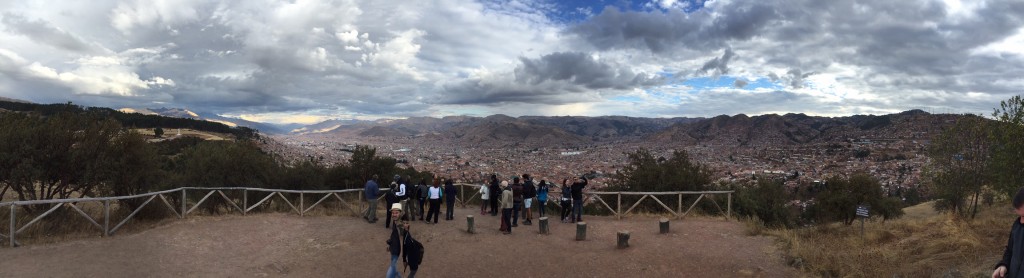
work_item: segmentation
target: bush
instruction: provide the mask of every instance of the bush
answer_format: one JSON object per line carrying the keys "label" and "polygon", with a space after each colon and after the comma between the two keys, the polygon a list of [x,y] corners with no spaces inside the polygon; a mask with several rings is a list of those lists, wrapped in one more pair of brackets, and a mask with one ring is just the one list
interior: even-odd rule
{"label": "bush", "polygon": [[736,198],[734,198],[734,210],[739,216],[755,217],[760,221],[754,223],[762,223],[765,227],[788,228],[794,227],[796,222],[796,216],[792,209],[786,204],[793,199],[785,188],[782,180],[776,179],[760,178],[755,187],[733,186],[736,191]]}

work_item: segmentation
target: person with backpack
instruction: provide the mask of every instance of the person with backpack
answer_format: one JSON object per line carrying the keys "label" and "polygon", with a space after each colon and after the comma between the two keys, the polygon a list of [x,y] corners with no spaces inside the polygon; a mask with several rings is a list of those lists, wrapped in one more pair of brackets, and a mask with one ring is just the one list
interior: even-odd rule
{"label": "person with backpack", "polygon": [[391,226],[392,231],[390,237],[387,241],[388,246],[388,250],[391,256],[390,265],[387,271],[386,277],[401,277],[397,268],[397,263],[398,259],[403,253],[403,247],[402,242],[404,235],[408,233],[409,224],[400,220],[402,211],[402,207],[400,203],[396,203],[391,206],[389,217],[393,222]]}
{"label": "person with backpack", "polygon": [[490,202],[491,210],[491,215],[496,216],[499,211],[498,205],[503,189],[500,185],[500,183],[496,175],[497,174],[492,174],[490,184],[489,190],[491,194]]}
{"label": "person with backpack", "polygon": [[501,190],[501,205],[502,203],[501,210],[502,210],[500,230],[504,234],[510,234],[512,226],[510,224],[510,218],[512,213],[513,201],[513,194],[511,190],[508,185],[508,181],[501,181],[501,188],[504,190]]}
{"label": "person with backpack", "polygon": [[511,227],[518,227],[519,214],[522,207],[523,201],[523,186],[520,182],[520,178],[517,176],[513,178],[513,183],[511,186],[513,195],[512,218]]}
{"label": "person with backpack", "polygon": [[428,194],[429,210],[425,222],[429,224],[432,217],[435,225],[438,222],[439,212],[442,193],[443,192],[439,186],[440,180],[435,179],[433,186],[428,189]]}
{"label": "person with backpack", "polygon": [[403,243],[403,250],[402,255],[405,266],[412,270],[411,271],[406,278],[414,278],[422,261],[425,251],[424,245],[413,238],[407,227],[405,235],[405,239]]}
{"label": "person with backpack", "polygon": [[456,200],[457,194],[458,192],[451,179],[447,179],[445,183],[444,192],[446,207],[446,221],[454,220],[454,207]]}
{"label": "person with backpack", "polygon": [[486,211],[489,201],[489,189],[487,184],[482,184],[479,189],[479,193],[481,197],[481,200],[480,215],[485,215]]}
{"label": "person with backpack", "polygon": [[417,197],[419,205],[419,220],[424,220],[424,215],[427,208],[425,205],[427,205],[427,201],[429,193],[429,186],[426,185],[425,179],[421,179],[421,180],[417,186],[417,190],[418,192]]}
{"label": "person with backpack", "polygon": [[533,181],[532,177],[528,174],[523,174],[524,183],[523,188],[523,219],[524,217],[523,225],[532,225],[532,213],[531,208],[533,200],[536,196],[536,188]]}
{"label": "person with backpack", "polygon": [[561,218],[563,223],[569,223],[569,217],[571,214],[571,191],[568,183],[569,179],[567,178],[563,180],[561,188],[561,197],[560,201],[561,211]]}
{"label": "person with backpack", "polygon": [[548,198],[549,186],[546,180],[542,180],[539,185],[537,191],[537,196],[539,212],[539,217],[545,217],[545,211]]}

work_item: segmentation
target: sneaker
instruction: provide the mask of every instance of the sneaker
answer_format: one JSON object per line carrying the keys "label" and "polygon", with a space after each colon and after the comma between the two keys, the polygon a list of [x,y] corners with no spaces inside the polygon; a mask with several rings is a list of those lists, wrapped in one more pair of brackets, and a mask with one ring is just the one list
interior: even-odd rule
{"label": "sneaker", "polygon": [[514,223],[513,225],[512,223],[512,227],[518,227],[518,225]]}

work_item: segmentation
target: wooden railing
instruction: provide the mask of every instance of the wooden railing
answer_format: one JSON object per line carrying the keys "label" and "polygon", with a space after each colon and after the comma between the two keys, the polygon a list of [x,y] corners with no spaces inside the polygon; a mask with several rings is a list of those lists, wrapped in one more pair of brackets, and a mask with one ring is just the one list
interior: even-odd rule
{"label": "wooden railing", "polygon": [[[225,187],[217,188],[183,187],[175,189],[129,196],[82,198],[1,202],[0,208],[9,208],[9,223],[6,235],[0,232],[0,242],[5,241],[12,247],[20,246],[16,236],[62,207],[68,207],[82,216],[91,224],[102,232],[101,236],[111,236],[130,221],[144,208],[156,199],[180,219],[184,219],[212,197],[224,199],[230,211],[237,211],[242,215],[246,215],[261,205],[265,204],[276,196],[284,202],[290,210],[301,217],[327,200],[336,199],[355,215],[360,215],[364,210],[363,189],[331,190],[293,190]],[[629,214],[643,201],[648,198],[652,199],[677,218],[685,217],[704,197],[724,194],[728,196],[727,207],[724,211],[713,198],[707,197],[728,219],[731,215],[732,191],[688,191],[666,192],[592,192],[584,192],[585,199],[595,200],[609,210],[618,220]],[[110,212],[113,202],[145,198],[145,200],[129,214],[111,227],[112,219]],[[18,227],[17,214],[19,206],[54,205],[46,211],[36,216],[26,224]],[[456,199],[459,206],[466,207],[468,202],[478,198],[480,185],[458,184],[460,192]],[[98,218],[91,216],[80,208],[79,203],[97,202],[103,206],[102,225]],[[676,194],[679,204],[674,211],[656,196],[671,196]],[[622,195],[638,195],[643,196],[623,212]],[[700,195],[687,210],[683,211],[683,195]],[[249,191],[271,193],[250,205]],[[205,192],[202,198],[190,205],[188,198],[189,192]],[[358,204],[353,205],[339,194],[357,194]],[[225,191],[242,191],[242,200],[231,199]],[[614,210],[601,196],[617,196]],[[317,201],[307,207],[305,203],[306,195],[320,196]],[[174,204],[166,197],[177,193],[181,194],[178,204]],[[555,197],[560,196],[561,192],[550,192],[551,197],[547,200],[560,206]],[[299,199],[297,206],[284,194],[298,195]],[[466,198],[466,187],[471,188],[473,194]],[[384,193],[376,201],[381,201]]]}

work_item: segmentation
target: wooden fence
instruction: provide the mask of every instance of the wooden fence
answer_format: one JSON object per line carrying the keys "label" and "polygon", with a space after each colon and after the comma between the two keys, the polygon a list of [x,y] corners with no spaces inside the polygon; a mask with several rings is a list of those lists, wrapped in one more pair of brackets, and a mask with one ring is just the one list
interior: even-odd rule
{"label": "wooden fence", "polygon": [[[12,247],[20,246],[16,236],[62,207],[68,207],[83,217],[93,226],[102,232],[101,236],[111,236],[125,225],[145,207],[156,200],[180,219],[184,219],[212,197],[223,199],[230,210],[245,215],[272,199],[276,196],[286,204],[290,213],[294,213],[301,217],[324,202],[333,198],[337,200],[355,215],[360,215],[364,210],[363,189],[331,190],[292,190],[228,187],[214,188],[184,187],[175,189],[129,196],[82,198],[3,202],[0,206],[9,208],[9,223],[6,235],[0,231],[0,242],[5,241]],[[618,220],[629,214],[643,201],[648,198],[652,199],[677,218],[685,217],[706,196],[724,194],[728,196],[727,208],[724,212],[713,198],[707,197],[728,219],[731,215],[732,191],[680,191],[676,192],[585,192],[585,202],[588,198],[605,206]],[[133,199],[146,199],[123,219],[112,219],[110,213],[112,202]],[[17,211],[20,206],[53,205],[46,211],[35,217],[27,223],[18,227]],[[458,184],[460,194],[455,198],[461,207],[467,207],[467,203],[479,198],[479,185]],[[103,219],[94,218],[80,208],[80,203],[96,202],[103,206]],[[643,196],[623,212],[622,195],[638,195]],[[676,209],[672,209],[656,196],[670,196],[676,195],[679,201]],[[700,195],[686,211],[682,210],[683,195]],[[254,203],[250,203],[249,192],[258,192],[271,193]],[[358,204],[352,205],[340,194],[357,194]],[[203,197],[190,205],[188,198],[190,192],[199,192]],[[614,210],[602,196],[615,196],[617,201]],[[237,192],[242,191],[242,200],[231,199],[225,192]],[[317,201],[307,206],[305,200],[307,195],[318,197]],[[168,199],[169,194],[181,194],[177,204]],[[285,194],[300,197],[297,206]],[[555,200],[556,192],[550,192],[551,196],[548,201],[560,206]],[[472,195],[466,199],[466,187],[471,189]],[[382,193],[376,201],[384,198]]]}

